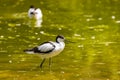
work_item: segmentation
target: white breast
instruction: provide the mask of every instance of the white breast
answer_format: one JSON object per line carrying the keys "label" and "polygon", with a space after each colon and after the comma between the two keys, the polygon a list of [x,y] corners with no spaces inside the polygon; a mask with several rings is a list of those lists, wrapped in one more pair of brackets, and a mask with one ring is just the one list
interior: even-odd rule
{"label": "white breast", "polygon": [[42,12],[39,8],[34,11],[35,15],[35,19],[37,20],[42,19]]}
{"label": "white breast", "polygon": [[51,42],[55,45],[55,49],[50,53],[42,54],[41,57],[44,58],[49,58],[57,55],[61,53],[63,50],[65,46],[64,42],[60,42],[59,44],[55,42]]}
{"label": "white breast", "polygon": [[34,12],[35,9],[34,8],[30,8],[28,11],[28,16],[29,18],[33,18],[34,16],[34,15],[30,13]]}

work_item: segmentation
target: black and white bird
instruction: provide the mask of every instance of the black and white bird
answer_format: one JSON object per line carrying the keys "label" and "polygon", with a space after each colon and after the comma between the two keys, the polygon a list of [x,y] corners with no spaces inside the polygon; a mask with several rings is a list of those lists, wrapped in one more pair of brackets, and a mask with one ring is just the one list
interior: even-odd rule
{"label": "black and white bird", "polygon": [[42,20],[42,16],[43,16],[42,12],[40,8],[36,8],[32,5],[31,5],[28,11],[28,16],[31,20],[33,18],[37,20]]}
{"label": "black and white bird", "polygon": [[31,5],[28,11],[28,16],[29,18],[33,18],[34,16],[35,7],[32,5]]}
{"label": "black and white bird", "polygon": [[65,46],[64,40],[66,39],[62,36],[60,35],[59,34],[56,38],[56,41],[55,42],[51,41],[45,42],[38,46],[31,49],[27,49],[23,51],[30,54],[34,53],[35,54],[40,54],[41,58],[43,59],[40,65],[40,67],[41,69],[43,64],[48,57],[49,61],[49,67],[51,67],[51,58],[57,55],[62,52]]}

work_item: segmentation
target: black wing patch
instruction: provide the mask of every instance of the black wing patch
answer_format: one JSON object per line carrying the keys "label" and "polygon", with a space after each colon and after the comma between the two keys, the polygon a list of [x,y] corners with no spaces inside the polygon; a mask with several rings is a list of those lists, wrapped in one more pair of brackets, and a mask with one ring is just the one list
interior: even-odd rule
{"label": "black wing patch", "polygon": [[51,42],[44,42],[46,43],[42,43],[40,46],[36,47],[35,47],[31,50],[35,52],[33,53],[49,53],[53,51],[55,47],[55,45]]}

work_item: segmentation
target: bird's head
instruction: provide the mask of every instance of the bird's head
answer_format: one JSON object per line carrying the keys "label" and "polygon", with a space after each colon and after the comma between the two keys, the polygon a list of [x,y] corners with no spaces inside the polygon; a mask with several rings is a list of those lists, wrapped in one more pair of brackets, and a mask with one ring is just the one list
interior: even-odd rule
{"label": "bird's head", "polygon": [[60,35],[59,34],[56,38],[56,42],[60,43],[58,42],[64,42],[65,39],[64,36]]}

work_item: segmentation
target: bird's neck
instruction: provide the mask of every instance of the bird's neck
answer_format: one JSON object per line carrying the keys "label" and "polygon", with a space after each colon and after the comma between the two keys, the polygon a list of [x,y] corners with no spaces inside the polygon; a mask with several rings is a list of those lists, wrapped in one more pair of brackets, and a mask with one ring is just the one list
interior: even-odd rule
{"label": "bird's neck", "polygon": [[63,42],[59,42],[59,43],[61,46],[65,46],[65,43]]}

